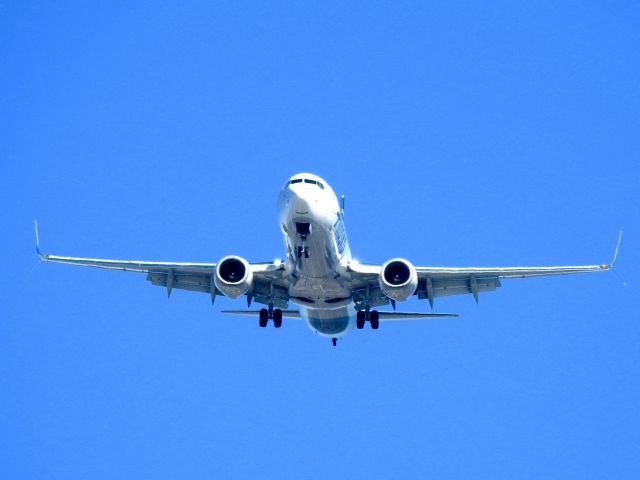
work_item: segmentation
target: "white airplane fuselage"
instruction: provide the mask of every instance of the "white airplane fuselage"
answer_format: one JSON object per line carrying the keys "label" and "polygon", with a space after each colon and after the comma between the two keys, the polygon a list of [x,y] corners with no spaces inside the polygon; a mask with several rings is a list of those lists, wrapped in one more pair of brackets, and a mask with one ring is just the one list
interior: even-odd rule
{"label": "white airplane fuselage", "polygon": [[291,302],[299,305],[301,316],[313,331],[321,335],[333,338],[340,337],[354,327],[356,312],[351,299],[351,290],[348,280],[345,276],[346,265],[352,259],[345,231],[343,213],[335,193],[325,181],[316,175],[308,174],[299,174],[290,178],[279,194],[278,207],[280,224],[284,237],[287,256],[286,267],[289,272],[289,293]]}

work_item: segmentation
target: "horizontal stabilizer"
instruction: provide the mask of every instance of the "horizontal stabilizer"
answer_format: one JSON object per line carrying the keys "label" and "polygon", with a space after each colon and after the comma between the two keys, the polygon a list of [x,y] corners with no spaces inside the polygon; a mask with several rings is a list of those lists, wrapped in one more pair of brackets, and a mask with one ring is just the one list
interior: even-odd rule
{"label": "horizontal stabilizer", "polygon": [[385,312],[379,311],[379,320],[414,320],[428,318],[455,317],[459,317],[459,314],[445,313],[434,313],[412,312]]}
{"label": "horizontal stabilizer", "polygon": [[[237,315],[254,316],[259,316],[261,310],[223,310],[222,313]],[[300,312],[296,310],[282,310],[282,314],[283,318],[300,318]]]}
{"label": "horizontal stabilizer", "polygon": [[[459,317],[459,314],[445,313],[434,313],[412,312],[381,312],[379,314],[379,320],[413,320],[429,318],[455,317]],[[260,314],[260,310],[225,310],[221,312],[223,313],[236,315],[257,316]],[[300,318],[300,312],[296,310],[282,310],[283,318]]]}

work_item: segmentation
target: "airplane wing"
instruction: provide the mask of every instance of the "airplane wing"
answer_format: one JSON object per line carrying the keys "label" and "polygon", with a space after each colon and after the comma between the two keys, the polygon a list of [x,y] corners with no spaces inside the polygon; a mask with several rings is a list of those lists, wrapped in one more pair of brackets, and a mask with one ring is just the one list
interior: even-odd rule
{"label": "airplane wing", "polygon": [[[606,271],[612,268],[616,260],[622,233],[621,231],[612,261],[607,264],[572,266],[529,267],[475,267],[467,268],[445,267],[415,267],[418,278],[418,286],[414,294],[420,299],[428,299],[432,307],[434,298],[445,296],[465,294],[472,294],[477,303],[479,292],[495,291],[501,284],[501,279],[562,275]],[[388,304],[389,300],[380,289],[378,282],[381,266],[356,264],[350,264],[347,269],[351,276],[354,287],[353,294],[356,305],[365,305],[368,299],[369,306],[373,307]]]}
{"label": "airplane wing", "polygon": [[[154,285],[165,287],[169,297],[173,288],[208,293],[213,304],[217,295],[224,295],[215,287],[213,275],[215,271],[216,263],[160,262],[133,260],[116,260],[59,256],[40,253],[38,233],[36,222],[36,251],[41,260],[48,262],[60,263],[114,270],[147,273],[146,279]],[[259,303],[268,304],[271,300],[273,305],[278,308],[287,308],[289,298],[287,288],[281,283],[284,271],[282,265],[274,263],[253,263],[249,265],[254,277],[253,289],[247,293],[248,305],[254,300]]]}

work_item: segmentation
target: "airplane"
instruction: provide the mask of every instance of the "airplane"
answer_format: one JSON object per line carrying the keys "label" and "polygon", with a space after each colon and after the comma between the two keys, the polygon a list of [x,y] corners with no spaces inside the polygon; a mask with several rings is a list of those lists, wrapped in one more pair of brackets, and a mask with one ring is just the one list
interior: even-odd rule
{"label": "airplane", "polygon": [[[264,263],[252,263],[237,255],[225,256],[216,263],[183,263],[81,258],[44,254],[40,251],[37,222],[35,222],[36,250],[40,259],[44,261],[117,270],[147,273],[146,279],[154,285],[165,287],[169,298],[174,288],[207,293],[213,305],[217,296],[236,298],[246,296],[248,309],[254,301],[265,306],[257,310],[224,310],[229,314],[258,316],[259,327],[266,327],[271,320],[275,328],[281,328],[284,318],[302,318],[315,333],[330,340],[335,347],[338,340],[354,328],[362,330],[367,322],[373,330],[378,330],[381,321],[459,316],[451,313],[409,312],[396,311],[396,302],[402,302],[413,296],[427,300],[432,308],[436,297],[471,294],[477,304],[480,293],[497,290],[503,279],[584,273],[610,270],[614,266],[622,235],[621,231],[612,261],[607,264],[575,266],[470,268],[415,266],[408,260],[394,257],[382,265],[361,264],[353,259],[347,238],[344,219],[344,195],[340,201],[325,179],[309,173],[301,173],[290,177],[280,191],[278,198],[279,226],[284,237],[286,259]],[[376,308],[391,304],[392,311],[380,311]],[[297,310],[288,308],[290,303],[297,305]]]}

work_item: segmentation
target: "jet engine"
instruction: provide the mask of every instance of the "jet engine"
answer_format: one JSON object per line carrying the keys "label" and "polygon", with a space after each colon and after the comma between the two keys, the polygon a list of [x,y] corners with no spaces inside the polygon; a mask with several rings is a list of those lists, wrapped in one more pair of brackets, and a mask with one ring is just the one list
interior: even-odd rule
{"label": "jet engine", "polygon": [[384,294],[393,300],[400,301],[404,301],[416,291],[418,284],[418,277],[415,267],[408,260],[397,258],[388,261],[382,266],[379,278],[380,287]]}
{"label": "jet engine", "polygon": [[253,279],[253,275],[248,262],[244,258],[236,256],[226,256],[217,263],[215,271],[214,281],[216,288],[226,296],[232,298],[236,298],[246,293],[252,285]]}

